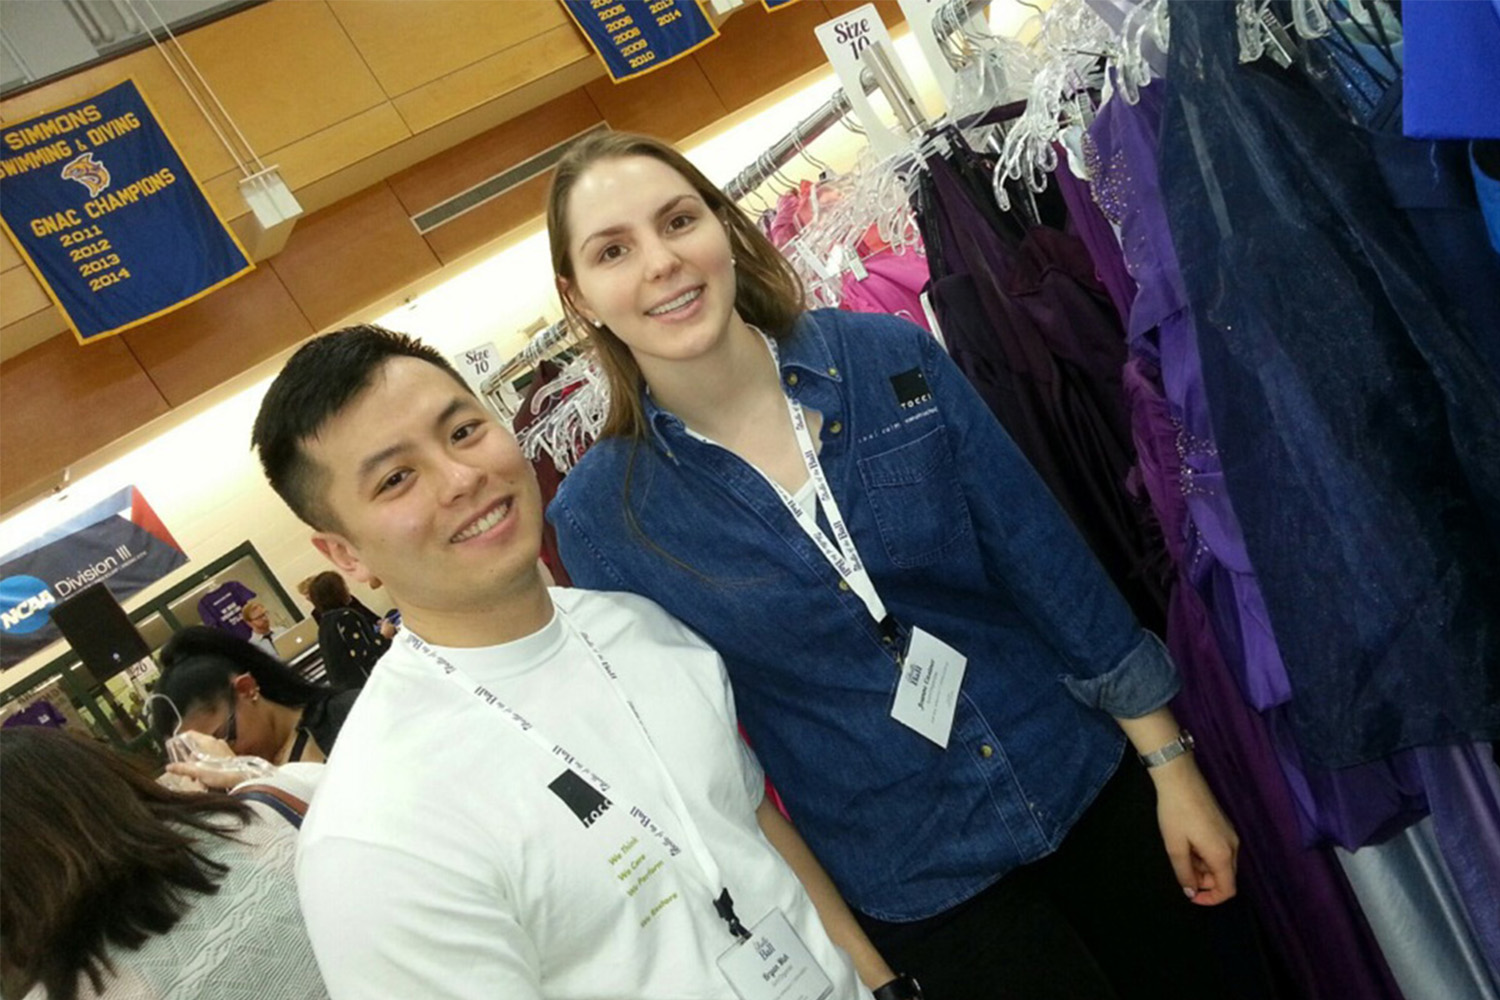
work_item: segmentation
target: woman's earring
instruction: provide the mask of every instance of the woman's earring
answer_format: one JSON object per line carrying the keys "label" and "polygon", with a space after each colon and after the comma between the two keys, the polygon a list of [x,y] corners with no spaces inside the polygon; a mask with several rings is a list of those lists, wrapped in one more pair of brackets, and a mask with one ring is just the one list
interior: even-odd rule
{"label": "woman's earring", "polygon": [[730,261],[731,267],[735,266],[737,262],[737,258],[731,256]]}
{"label": "woman's earring", "polygon": [[596,329],[601,329],[603,325],[602,320],[597,318],[589,320]]}

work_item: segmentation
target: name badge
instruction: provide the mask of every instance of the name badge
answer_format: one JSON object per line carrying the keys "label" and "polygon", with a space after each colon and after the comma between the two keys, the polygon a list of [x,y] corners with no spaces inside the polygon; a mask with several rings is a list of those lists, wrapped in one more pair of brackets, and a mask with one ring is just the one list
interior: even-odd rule
{"label": "name badge", "polygon": [[939,639],[919,628],[913,628],[897,689],[891,717],[944,749],[948,746],[967,658]]}
{"label": "name badge", "polygon": [[719,958],[717,964],[740,1000],[826,1000],[834,994],[833,984],[805,946],[780,909],[775,909],[752,928],[750,938],[733,946]]}

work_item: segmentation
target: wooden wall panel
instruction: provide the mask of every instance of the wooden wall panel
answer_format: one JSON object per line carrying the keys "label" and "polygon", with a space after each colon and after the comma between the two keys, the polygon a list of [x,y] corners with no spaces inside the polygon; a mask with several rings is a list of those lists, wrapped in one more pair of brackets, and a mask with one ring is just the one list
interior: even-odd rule
{"label": "wooden wall panel", "polygon": [[400,95],[569,22],[560,2],[514,2],[510,0],[425,0],[421,3],[375,2],[368,0],[329,0],[329,5],[389,97]]}
{"label": "wooden wall panel", "polygon": [[428,234],[427,243],[446,266],[519,227],[538,220],[545,213],[546,199],[552,176],[551,171],[533,178]]}
{"label": "wooden wall panel", "polygon": [[823,64],[826,60],[814,34],[815,27],[830,18],[829,12],[822,3],[804,0],[783,10],[768,12],[758,4],[745,6],[722,24],[720,37],[693,55],[724,107],[731,112],[746,106],[770,91]]}
{"label": "wooden wall panel", "polygon": [[399,291],[402,287],[438,269],[439,261],[417,232],[402,205],[385,182],[300,220],[286,247],[270,263],[314,329],[321,330]]}
{"label": "wooden wall panel", "polygon": [[[583,90],[577,90],[459,145],[445,154],[393,176],[389,183],[409,214],[418,213],[601,122],[598,111]],[[549,172],[485,203],[426,235],[427,243],[446,265],[539,216],[544,211]]]}
{"label": "wooden wall panel", "polygon": [[185,34],[180,40],[253,147],[260,153],[281,148],[384,102],[386,96],[337,19],[322,0],[273,0]]}
{"label": "wooden wall panel", "polygon": [[[264,154],[264,160],[279,167],[282,178],[297,195],[305,213],[315,211],[334,199],[310,201],[302,195],[305,189],[366,159],[377,155],[411,138],[409,131],[391,104],[382,103],[283,148]],[[231,171],[204,184],[204,190],[227,221],[249,211],[239,190],[240,172]],[[357,187],[340,192],[340,197],[352,194]]]}
{"label": "wooden wall panel", "polygon": [[214,294],[121,335],[169,405],[177,407],[316,333],[271,267],[264,265]]}
{"label": "wooden wall panel", "polygon": [[[887,29],[905,23],[904,15],[897,0],[873,0]],[[835,17],[862,6],[872,0],[823,0],[823,4],[828,11],[828,19]]]}
{"label": "wooden wall panel", "polygon": [[496,97],[532,83],[579,63],[584,63],[590,78],[604,71],[597,57],[570,22],[543,33],[522,46],[489,57],[394,99],[394,103],[413,132],[420,132],[490,101]]}
{"label": "wooden wall panel", "polygon": [[62,469],[168,411],[168,405],[119,336],[82,347],[70,336],[53,338],[0,364],[0,487],[7,508],[57,481]]}
{"label": "wooden wall panel", "polygon": [[444,153],[392,176],[388,183],[410,215],[421,212],[528,158],[602,121],[594,104],[584,92],[579,90],[552,101],[452,148]]}
{"label": "wooden wall panel", "polygon": [[35,313],[52,308],[52,303],[42,286],[25,264],[0,272],[0,324],[9,325]]}
{"label": "wooden wall panel", "polygon": [[9,238],[0,238],[0,271],[9,270],[15,267],[24,266],[24,261],[21,255]]}
{"label": "wooden wall panel", "polygon": [[0,332],[0,360],[11,358],[55,336],[65,335],[71,338],[61,314],[54,306],[5,326]]}
{"label": "wooden wall panel", "polygon": [[694,57],[682,59],[637,79],[618,85],[606,76],[588,85],[585,89],[605,120],[616,130],[648,133],[674,143],[724,117],[728,112]]}

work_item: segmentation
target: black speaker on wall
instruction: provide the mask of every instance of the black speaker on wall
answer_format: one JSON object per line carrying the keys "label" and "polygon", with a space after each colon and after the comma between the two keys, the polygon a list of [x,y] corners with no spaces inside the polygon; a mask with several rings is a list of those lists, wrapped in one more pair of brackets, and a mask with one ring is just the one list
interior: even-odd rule
{"label": "black speaker on wall", "polygon": [[64,637],[97,681],[103,682],[150,655],[150,648],[103,582],[84,588],[56,605],[51,612],[51,618],[57,625]]}

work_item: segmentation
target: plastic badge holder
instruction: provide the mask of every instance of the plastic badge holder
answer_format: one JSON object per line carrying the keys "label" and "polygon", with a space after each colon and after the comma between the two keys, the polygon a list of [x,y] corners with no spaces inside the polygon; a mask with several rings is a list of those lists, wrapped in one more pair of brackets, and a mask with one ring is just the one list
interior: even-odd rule
{"label": "plastic badge holder", "polygon": [[276,768],[269,762],[257,756],[238,756],[226,757],[209,755],[196,749],[184,735],[176,735],[165,741],[168,760],[174,763],[188,763],[208,770],[242,775],[245,780],[266,778],[276,773]]}

